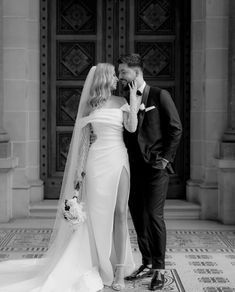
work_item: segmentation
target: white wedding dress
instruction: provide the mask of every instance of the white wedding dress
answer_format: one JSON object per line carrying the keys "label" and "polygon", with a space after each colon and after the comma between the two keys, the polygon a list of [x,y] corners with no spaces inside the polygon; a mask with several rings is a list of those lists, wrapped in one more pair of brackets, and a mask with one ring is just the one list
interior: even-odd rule
{"label": "white wedding dress", "polygon": [[[0,292],[95,292],[103,288],[103,285],[111,285],[113,278],[113,272],[115,264],[117,264],[113,242],[113,229],[114,213],[120,176],[124,167],[129,175],[129,165],[127,151],[123,141],[123,110],[125,110],[125,105],[121,108],[101,108],[94,111],[88,116],[82,119],[80,125],[85,126],[89,123],[91,123],[97,136],[96,140],[91,146],[88,155],[86,169],[84,198],[87,214],[87,218],[86,222],[79,226],[77,230],[71,233],[69,237],[65,239],[66,244],[63,253],[48,262],[47,258],[41,259],[29,259],[0,262]],[[131,273],[134,269],[134,263],[131,250],[129,235],[126,244],[126,256],[125,260],[126,274]],[[69,224],[64,221],[60,224]]]}

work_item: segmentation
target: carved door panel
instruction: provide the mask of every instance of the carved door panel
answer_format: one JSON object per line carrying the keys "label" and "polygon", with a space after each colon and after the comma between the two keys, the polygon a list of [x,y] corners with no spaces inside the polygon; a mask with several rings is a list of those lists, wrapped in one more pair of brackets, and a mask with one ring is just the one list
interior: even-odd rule
{"label": "carved door panel", "polygon": [[104,42],[105,38],[103,27],[102,14],[105,10],[103,6],[104,1],[98,1],[96,6],[93,1],[86,0],[82,1],[72,0],[49,0],[47,1],[41,1],[41,21],[42,25],[41,38],[42,43],[41,56],[45,55],[48,58],[46,63],[49,68],[42,68],[41,72],[42,94],[42,125],[44,128],[41,146],[41,176],[45,184],[45,198],[54,199],[58,198],[68,150],[79,103],[80,96],[85,78],[91,66],[102,59]]}
{"label": "carved door panel", "polygon": [[189,9],[186,5],[187,0],[183,1],[163,0],[151,0],[147,1],[135,0],[124,1],[120,0],[97,0],[95,6],[93,0],[41,0],[41,177],[45,184],[45,199],[58,199],[66,159],[83,83],[87,73],[91,66],[99,62],[109,62],[115,64],[119,55],[128,52],[138,52],[143,56],[146,65],[144,74],[147,82],[151,85],[159,86],[170,91],[178,109],[184,126],[184,134],[175,163],[176,174],[171,177],[168,198],[182,198],[185,194],[185,182],[188,175],[188,135],[189,127],[188,104],[189,96],[187,91],[189,86],[188,63],[188,51],[189,35],[183,29],[182,23]]}

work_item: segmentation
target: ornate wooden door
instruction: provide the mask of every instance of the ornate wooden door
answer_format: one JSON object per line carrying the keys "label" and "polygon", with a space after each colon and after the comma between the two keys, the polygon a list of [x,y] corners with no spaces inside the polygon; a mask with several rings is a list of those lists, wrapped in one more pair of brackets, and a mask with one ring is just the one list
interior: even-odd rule
{"label": "ornate wooden door", "polygon": [[147,82],[151,85],[159,86],[170,91],[178,109],[183,123],[184,133],[175,163],[176,174],[171,176],[168,198],[185,198],[185,184],[189,171],[189,84],[189,26],[190,22],[188,0],[151,0],[147,1],[135,0],[97,0],[95,6],[93,0],[41,0],[41,155],[41,177],[45,184],[45,198],[54,199],[58,198],[66,159],[83,83],[89,68],[98,62],[109,62],[115,64],[120,54],[128,52],[138,52],[143,56],[146,65],[144,75]]}

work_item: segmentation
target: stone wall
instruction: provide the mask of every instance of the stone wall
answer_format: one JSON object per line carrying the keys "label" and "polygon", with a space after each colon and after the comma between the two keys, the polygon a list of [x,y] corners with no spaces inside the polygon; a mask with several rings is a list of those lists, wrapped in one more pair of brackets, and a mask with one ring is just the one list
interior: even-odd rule
{"label": "stone wall", "polygon": [[40,113],[39,108],[39,37],[40,30],[39,21],[39,0],[3,0],[3,66],[4,110],[4,127],[10,135],[13,156],[19,157],[19,164],[14,173],[13,180],[13,213],[16,217],[28,215],[28,208],[30,200],[38,199],[43,196],[42,187],[42,183],[39,179],[39,135],[40,137],[39,117]]}

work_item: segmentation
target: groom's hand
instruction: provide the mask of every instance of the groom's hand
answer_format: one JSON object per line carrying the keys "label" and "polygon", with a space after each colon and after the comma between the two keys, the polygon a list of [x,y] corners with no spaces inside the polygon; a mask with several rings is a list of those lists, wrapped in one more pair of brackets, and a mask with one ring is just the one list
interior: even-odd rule
{"label": "groom's hand", "polygon": [[157,160],[153,166],[155,169],[165,169],[168,163],[169,162],[165,159],[164,158]]}

